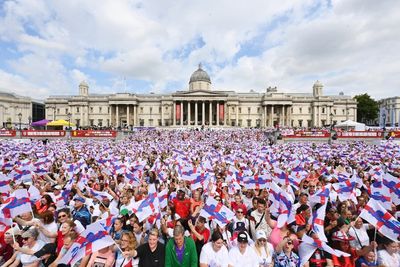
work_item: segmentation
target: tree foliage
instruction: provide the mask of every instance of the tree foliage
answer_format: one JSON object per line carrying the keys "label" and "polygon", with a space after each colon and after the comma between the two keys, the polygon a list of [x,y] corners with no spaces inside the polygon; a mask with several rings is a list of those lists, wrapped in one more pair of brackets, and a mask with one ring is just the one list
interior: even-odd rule
{"label": "tree foliage", "polygon": [[379,109],[379,105],[377,101],[376,101],[372,98],[366,93],[364,94],[354,96],[354,99],[357,100],[357,121],[359,122],[366,123],[374,121],[378,118]]}

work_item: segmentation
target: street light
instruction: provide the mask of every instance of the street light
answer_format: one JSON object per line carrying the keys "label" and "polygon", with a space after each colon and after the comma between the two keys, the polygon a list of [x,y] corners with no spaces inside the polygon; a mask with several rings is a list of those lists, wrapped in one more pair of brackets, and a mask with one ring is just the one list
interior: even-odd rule
{"label": "street light", "polygon": [[383,130],[385,133],[386,123],[386,113],[384,113],[382,114],[383,122]]}
{"label": "street light", "polygon": [[72,114],[70,113],[67,114],[68,120],[68,130],[72,129],[71,128],[71,125],[70,127],[71,123],[71,118]]}
{"label": "street light", "polygon": [[21,130],[21,123],[22,117],[22,113],[20,113],[18,114],[19,124],[19,130]]}
{"label": "street light", "polygon": [[331,131],[333,128],[333,120],[334,114],[332,113],[330,113],[330,125]]}

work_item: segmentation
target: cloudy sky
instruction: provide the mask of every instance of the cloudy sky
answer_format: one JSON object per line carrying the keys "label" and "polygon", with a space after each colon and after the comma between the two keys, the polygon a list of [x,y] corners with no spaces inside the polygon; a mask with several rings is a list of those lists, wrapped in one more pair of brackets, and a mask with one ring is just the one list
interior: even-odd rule
{"label": "cloudy sky", "polygon": [[215,90],[255,91],[263,93],[268,86],[276,86],[282,92],[311,92],[312,85],[317,80],[323,81],[325,94],[338,94],[342,91],[349,95],[367,93],[376,98],[400,95],[400,15],[400,0],[336,0],[326,1],[304,0],[258,0],[236,1],[229,0],[173,1],[148,0],[144,1],[120,0],[2,0],[0,5],[0,90],[42,99],[50,95],[78,94],[78,83],[85,79],[89,84],[91,93],[135,92],[140,93],[166,93],[187,89],[190,76],[200,63],[210,76]]}

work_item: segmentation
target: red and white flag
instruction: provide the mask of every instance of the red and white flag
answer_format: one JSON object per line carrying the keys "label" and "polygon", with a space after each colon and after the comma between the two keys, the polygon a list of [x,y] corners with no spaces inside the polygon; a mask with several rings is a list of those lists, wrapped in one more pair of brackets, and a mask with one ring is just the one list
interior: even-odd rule
{"label": "red and white flag", "polygon": [[90,254],[108,246],[115,244],[114,240],[112,238],[103,227],[100,222],[96,222],[87,226],[85,231],[82,232],[59,262],[59,264],[68,264],[72,266],[81,259],[87,255],[91,255]]}

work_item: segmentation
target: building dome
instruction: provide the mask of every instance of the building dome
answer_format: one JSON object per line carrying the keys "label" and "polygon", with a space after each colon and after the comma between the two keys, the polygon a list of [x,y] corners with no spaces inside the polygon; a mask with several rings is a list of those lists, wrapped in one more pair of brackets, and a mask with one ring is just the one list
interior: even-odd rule
{"label": "building dome", "polygon": [[318,79],[314,84],[315,87],[322,87],[323,85]]}
{"label": "building dome", "polygon": [[190,79],[189,84],[195,82],[204,82],[211,83],[210,77],[209,77],[208,73],[201,68],[201,64],[199,64],[199,66],[197,70],[191,75]]}
{"label": "building dome", "polygon": [[88,83],[87,82],[83,80],[79,85],[79,86],[83,86],[88,87]]}

